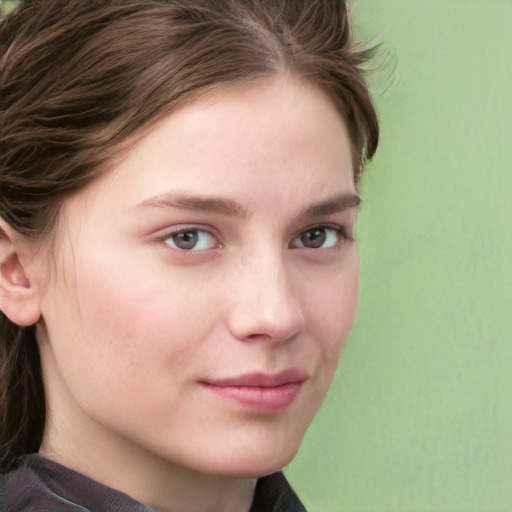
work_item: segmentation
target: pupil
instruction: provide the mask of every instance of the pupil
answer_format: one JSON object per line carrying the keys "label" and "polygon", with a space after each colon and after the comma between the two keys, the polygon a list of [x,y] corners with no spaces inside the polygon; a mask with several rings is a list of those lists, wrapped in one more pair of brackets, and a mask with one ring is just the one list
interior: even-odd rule
{"label": "pupil", "polygon": [[324,229],[318,228],[307,231],[301,235],[301,241],[305,247],[312,248],[317,248],[322,246],[325,242],[326,238],[326,234]]}
{"label": "pupil", "polygon": [[187,232],[181,232],[173,235],[173,240],[177,247],[181,248],[179,249],[189,250],[194,248],[198,241],[198,236],[197,232],[191,231]]}

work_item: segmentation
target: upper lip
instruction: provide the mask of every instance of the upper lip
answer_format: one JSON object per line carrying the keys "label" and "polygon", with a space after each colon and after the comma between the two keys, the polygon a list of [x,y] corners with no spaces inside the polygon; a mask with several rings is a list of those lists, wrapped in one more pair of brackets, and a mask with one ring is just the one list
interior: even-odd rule
{"label": "upper lip", "polygon": [[276,387],[294,383],[301,383],[308,379],[309,375],[307,371],[303,368],[293,367],[277,373],[270,373],[258,372],[243,374],[238,376],[225,378],[213,379],[205,381],[206,384],[219,387],[233,387],[237,386],[256,387]]}

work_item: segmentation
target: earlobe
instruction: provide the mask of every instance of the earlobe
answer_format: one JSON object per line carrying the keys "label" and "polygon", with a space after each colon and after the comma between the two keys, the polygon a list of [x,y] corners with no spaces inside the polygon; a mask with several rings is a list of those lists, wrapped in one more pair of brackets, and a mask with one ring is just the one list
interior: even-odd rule
{"label": "earlobe", "polygon": [[28,270],[23,262],[27,261],[25,249],[27,245],[21,241],[4,221],[0,218],[0,309],[13,323],[23,326],[34,325],[40,318],[38,287],[37,284],[31,280]]}

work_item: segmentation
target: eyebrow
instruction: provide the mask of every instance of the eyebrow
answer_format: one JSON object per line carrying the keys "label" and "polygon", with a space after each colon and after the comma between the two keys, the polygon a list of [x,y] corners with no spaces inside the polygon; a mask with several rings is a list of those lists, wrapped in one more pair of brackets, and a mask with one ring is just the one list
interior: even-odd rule
{"label": "eyebrow", "polygon": [[[216,213],[233,217],[246,218],[250,217],[250,212],[237,202],[228,198],[202,195],[178,192],[172,192],[155,196],[144,201],[136,206],[144,209],[151,208],[175,208],[196,211]],[[340,212],[357,207],[361,204],[362,200],[356,193],[350,192],[345,192],[327,198],[309,205],[299,213],[299,218],[324,216]]]}
{"label": "eyebrow", "polygon": [[307,217],[324,216],[344,211],[353,208],[359,207],[363,201],[358,194],[351,192],[344,192],[312,204],[304,209],[300,216],[303,217]]}
{"label": "eyebrow", "polygon": [[250,214],[241,205],[231,199],[219,197],[177,192],[172,192],[153,197],[142,202],[138,206],[144,208],[173,208],[184,209],[194,211],[203,211],[217,213],[229,216],[236,217],[247,218]]}

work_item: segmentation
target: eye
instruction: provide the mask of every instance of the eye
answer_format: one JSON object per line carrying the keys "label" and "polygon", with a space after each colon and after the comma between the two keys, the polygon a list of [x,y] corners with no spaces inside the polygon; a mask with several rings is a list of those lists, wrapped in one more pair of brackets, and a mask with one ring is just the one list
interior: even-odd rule
{"label": "eye", "polygon": [[162,239],[165,243],[176,249],[184,251],[196,251],[212,249],[218,246],[218,242],[214,235],[207,231],[191,228],[184,229],[181,229],[177,231],[169,233],[164,237]]}
{"label": "eye", "polygon": [[304,231],[292,241],[292,246],[297,248],[318,249],[331,248],[342,245],[345,240],[350,239],[342,227],[317,226]]}

